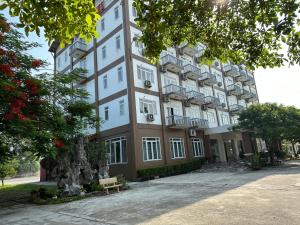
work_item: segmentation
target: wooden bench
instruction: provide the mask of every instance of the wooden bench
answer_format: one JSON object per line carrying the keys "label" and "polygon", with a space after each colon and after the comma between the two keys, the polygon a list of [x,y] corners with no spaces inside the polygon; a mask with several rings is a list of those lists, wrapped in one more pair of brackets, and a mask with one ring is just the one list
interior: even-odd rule
{"label": "wooden bench", "polygon": [[111,177],[113,178],[100,179],[99,182],[99,186],[100,184],[103,188],[105,192],[106,190],[106,194],[109,194],[109,189],[111,189],[116,188],[118,193],[120,190],[119,188],[123,185],[119,183],[118,184],[117,177]]}

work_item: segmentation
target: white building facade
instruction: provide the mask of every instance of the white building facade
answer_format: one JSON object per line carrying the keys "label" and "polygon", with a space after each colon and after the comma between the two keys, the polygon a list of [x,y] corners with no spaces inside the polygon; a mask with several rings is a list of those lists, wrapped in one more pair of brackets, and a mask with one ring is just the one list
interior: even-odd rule
{"label": "white building facade", "polygon": [[132,7],[132,0],[106,0],[104,1],[95,1],[102,17],[96,26],[101,37],[88,43],[75,38],[73,44],[61,49],[57,43],[53,43],[50,49],[54,54],[56,73],[65,73],[77,68],[83,68],[88,71],[80,86],[86,89],[90,94],[89,102],[96,105],[96,114],[104,122],[94,130],[89,130],[89,135],[107,142],[109,157],[111,174],[124,174],[127,178],[135,179],[138,170],[153,167],[182,163],[203,157],[210,161],[226,162],[239,159],[239,152],[249,152],[253,147],[250,133],[233,132],[229,129],[238,121],[237,113],[258,101],[254,75],[242,65],[223,64],[216,60],[211,66],[197,64],[201,46],[192,46],[185,44],[171,48],[161,53],[160,63],[156,65],[151,64],[144,56],[143,45],[134,39],[142,33],[135,23],[136,10]]}

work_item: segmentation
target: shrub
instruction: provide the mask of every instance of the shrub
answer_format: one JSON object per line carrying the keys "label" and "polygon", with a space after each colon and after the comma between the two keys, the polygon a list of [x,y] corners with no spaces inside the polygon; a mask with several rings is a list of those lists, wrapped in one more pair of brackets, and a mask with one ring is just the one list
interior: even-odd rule
{"label": "shrub", "polygon": [[253,170],[257,170],[261,169],[262,164],[261,162],[261,158],[260,154],[256,152],[257,153],[254,153],[251,157],[251,167]]}
{"label": "shrub", "polygon": [[124,176],[123,174],[115,176],[117,177],[117,179],[118,183],[122,184],[121,189],[128,189],[129,187],[127,183],[127,181]]}
{"label": "shrub", "polygon": [[152,179],[153,178],[157,176],[162,177],[170,176],[175,175],[186,173],[197,169],[200,169],[203,164],[205,160],[204,157],[203,159],[195,160],[191,162],[181,164],[166,166],[157,167],[153,168],[139,170],[137,171],[138,177],[144,180]]}

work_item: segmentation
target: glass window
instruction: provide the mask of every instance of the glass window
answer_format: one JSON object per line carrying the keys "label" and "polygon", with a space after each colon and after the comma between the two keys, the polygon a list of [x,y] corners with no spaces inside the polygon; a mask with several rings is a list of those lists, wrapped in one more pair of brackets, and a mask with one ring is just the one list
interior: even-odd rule
{"label": "glass window", "polygon": [[137,12],[135,8],[135,7],[132,6],[132,13],[133,17],[137,17]]}
{"label": "glass window", "polygon": [[221,103],[225,103],[226,105],[225,95],[220,93],[217,94],[217,95],[220,100]]}
{"label": "glass window", "polygon": [[192,141],[192,145],[194,157],[203,157],[204,155],[204,149],[203,140],[201,139],[193,139]]}
{"label": "glass window", "polygon": [[123,81],[123,69],[124,68],[120,67],[118,69],[118,81],[121,82]]}
{"label": "glass window", "polygon": [[118,19],[119,17],[119,7],[117,7],[119,6],[115,7],[114,11],[115,17],[115,19]]}
{"label": "glass window", "polygon": [[172,159],[181,158],[185,158],[185,151],[183,142],[182,138],[171,138],[170,141],[171,147]]}
{"label": "glass window", "polygon": [[57,67],[60,68],[61,66],[61,60],[59,56],[57,59]]}
{"label": "glass window", "polygon": [[124,100],[120,100],[122,101],[119,101],[119,105],[120,115],[121,116],[125,114],[125,105]]}
{"label": "glass window", "polygon": [[101,31],[104,31],[105,29],[105,20],[106,19],[102,18],[101,23]]}
{"label": "glass window", "polygon": [[157,114],[156,103],[155,101],[152,101],[144,99],[140,99],[140,113],[147,114],[151,114],[155,115]]}
{"label": "glass window", "polygon": [[103,47],[102,48],[102,59],[106,59],[106,46],[105,46]]}
{"label": "glass window", "polygon": [[144,81],[147,80],[151,81],[151,83],[154,83],[154,77],[153,70],[143,67],[139,65],[137,67],[138,80],[139,79]]}
{"label": "glass window", "polygon": [[150,161],[157,160],[161,160],[161,156],[160,139],[155,137],[153,138],[143,138],[143,155],[144,161]]}
{"label": "glass window", "polygon": [[109,107],[105,107],[104,110],[104,118],[106,121],[109,120]]}
{"label": "glass window", "polygon": [[225,125],[229,125],[230,123],[229,119],[229,115],[225,114],[222,114],[221,116],[222,124]]}
{"label": "glass window", "polygon": [[127,148],[126,139],[123,137],[119,137],[121,138],[116,138],[108,140],[106,140],[106,143],[107,151],[109,155],[109,164],[118,164],[127,163]]}
{"label": "glass window", "polygon": [[65,58],[64,59],[66,63],[68,59],[68,52],[69,51],[65,50]]}
{"label": "glass window", "polygon": [[116,49],[119,50],[121,48],[120,35],[116,37]]}
{"label": "glass window", "polygon": [[108,79],[107,75],[104,75],[103,78],[103,88],[106,89],[108,88]]}

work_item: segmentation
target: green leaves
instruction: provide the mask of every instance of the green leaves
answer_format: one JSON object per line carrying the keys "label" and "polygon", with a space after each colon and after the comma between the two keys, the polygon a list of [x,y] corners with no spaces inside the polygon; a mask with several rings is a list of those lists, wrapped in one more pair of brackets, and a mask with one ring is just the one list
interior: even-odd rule
{"label": "green leaves", "polygon": [[[143,41],[146,47],[146,55],[152,60],[158,59],[161,51],[186,41],[192,44],[201,43],[205,44],[207,48],[201,59],[202,62],[210,61],[216,58],[221,59],[223,62],[229,60],[237,64],[243,63],[252,69],[259,67],[271,67],[280,66],[286,61],[292,64],[300,63],[300,48],[299,37],[296,33],[300,31],[298,24],[299,20],[300,1],[288,0],[252,1],[244,0],[238,1],[232,0],[224,1],[221,5],[218,1],[204,0],[197,1],[185,0],[162,0],[158,1],[142,0],[134,0],[134,6],[137,11],[138,16],[136,21],[142,30],[142,34],[141,41]],[[287,54],[282,54],[282,49],[285,44],[289,47]]]}
{"label": "green leaves", "polygon": [[53,0],[49,1],[39,0],[31,1],[33,0],[25,0],[21,1],[17,0],[4,0],[5,3],[1,4],[1,8],[9,7],[9,12],[11,16],[18,16],[20,21],[20,26],[24,27],[27,36],[30,32],[35,32],[40,36],[40,29],[44,27],[45,35],[49,43],[55,40],[60,40],[61,43],[70,43],[75,35],[79,35],[88,41],[93,37],[97,37],[99,35],[96,31],[96,22],[101,18],[96,11],[94,4],[92,0]]}

